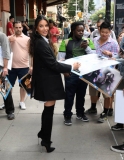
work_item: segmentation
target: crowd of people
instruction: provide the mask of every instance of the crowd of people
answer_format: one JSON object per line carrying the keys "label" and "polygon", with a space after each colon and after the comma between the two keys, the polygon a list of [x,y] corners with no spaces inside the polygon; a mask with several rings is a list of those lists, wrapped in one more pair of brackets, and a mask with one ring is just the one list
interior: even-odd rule
{"label": "crowd of people", "polygon": [[[76,115],[77,119],[85,122],[89,122],[88,114],[97,114],[97,102],[100,96],[100,92],[93,87],[89,86],[89,93],[91,101],[91,107],[85,111],[85,97],[88,84],[81,80],[78,75],[70,72],[73,70],[78,70],[81,64],[77,62],[72,65],[69,65],[58,62],[58,58],[61,60],[70,58],[94,53],[95,49],[97,56],[102,56],[116,60],[121,63],[116,67],[124,78],[124,67],[122,67],[124,62],[124,55],[123,51],[124,47],[124,34],[123,30],[118,36],[117,39],[112,29],[110,24],[101,19],[96,22],[97,29],[94,29],[91,25],[89,26],[82,21],[73,22],[72,25],[65,21],[62,30],[62,40],[59,46],[58,39],[61,33],[52,19],[47,20],[42,14],[36,18],[34,26],[32,25],[28,26],[28,20],[22,22],[18,21],[14,22],[14,17],[10,15],[9,21],[7,24],[7,37],[4,33],[0,32],[0,40],[3,57],[4,65],[0,67],[0,71],[2,68],[2,76],[7,76],[13,88],[17,78],[20,79],[28,73],[32,74],[31,83],[31,97],[39,101],[43,101],[44,105],[44,109],[41,116],[41,128],[37,135],[41,140],[42,138],[41,145],[46,147],[47,152],[51,152],[55,150],[55,148],[51,146],[51,139],[53,119],[54,109],[56,100],[64,99],[63,110],[64,120],[64,124],[68,126],[72,125],[72,109],[74,102],[75,95],[76,97],[75,101]],[[114,95],[111,96],[111,98],[103,94],[104,100],[104,106],[103,111],[100,115],[98,119],[98,123],[104,123],[108,116],[113,116],[113,107]],[[15,118],[14,111],[14,105],[11,91],[5,101],[4,98],[4,104],[8,120],[12,120]],[[26,109],[25,100],[26,92],[20,84],[20,100],[19,105],[20,109],[24,110]],[[112,150],[117,152],[124,153],[124,144],[119,146],[111,146]],[[118,123],[110,128],[113,130],[119,130],[124,129],[123,124]],[[12,69],[8,71],[7,65],[11,55],[13,51]],[[118,89],[124,90],[124,81],[122,80],[118,88]],[[64,88],[60,73],[62,73],[64,76],[65,87]]]}

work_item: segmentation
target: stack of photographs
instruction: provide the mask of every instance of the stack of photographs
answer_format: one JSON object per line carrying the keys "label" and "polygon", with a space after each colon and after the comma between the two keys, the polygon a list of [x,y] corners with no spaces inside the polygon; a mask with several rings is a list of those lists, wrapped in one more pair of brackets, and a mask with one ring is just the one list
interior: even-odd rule
{"label": "stack of photographs", "polygon": [[6,101],[6,99],[7,97],[12,88],[12,86],[9,81],[7,77],[3,77],[2,75],[2,71],[1,70],[0,79],[0,93],[3,97]]}

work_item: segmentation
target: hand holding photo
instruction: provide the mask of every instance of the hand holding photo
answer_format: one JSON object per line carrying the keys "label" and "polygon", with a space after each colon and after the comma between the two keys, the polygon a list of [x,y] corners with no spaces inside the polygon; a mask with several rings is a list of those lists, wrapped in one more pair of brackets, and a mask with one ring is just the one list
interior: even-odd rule
{"label": "hand holding photo", "polygon": [[12,86],[9,81],[7,77],[3,77],[1,73],[0,76],[0,92],[4,99],[6,100],[7,97],[12,88]]}
{"label": "hand holding photo", "polygon": [[[82,64],[78,62],[74,62],[76,63],[73,63],[73,69],[74,71],[79,70],[79,68],[81,65]],[[79,73],[79,72],[78,71],[78,73]]]}

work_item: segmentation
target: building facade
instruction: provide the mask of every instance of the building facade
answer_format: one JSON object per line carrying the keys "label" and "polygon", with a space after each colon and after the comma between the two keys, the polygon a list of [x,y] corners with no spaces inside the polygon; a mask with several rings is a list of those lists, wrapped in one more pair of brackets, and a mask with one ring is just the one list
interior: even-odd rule
{"label": "building facade", "polygon": [[6,25],[9,20],[9,17],[10,15],[14,16],[15,20],[23,21],[27,19],[29,20],[29,24],[34,24],[34,20],[36,19],[37,15],[42,14],[46,15],[46,10],[48,6],[52,6],[57,5],[68,1],[66,0],[0,0],[0,30],[6,33]]}

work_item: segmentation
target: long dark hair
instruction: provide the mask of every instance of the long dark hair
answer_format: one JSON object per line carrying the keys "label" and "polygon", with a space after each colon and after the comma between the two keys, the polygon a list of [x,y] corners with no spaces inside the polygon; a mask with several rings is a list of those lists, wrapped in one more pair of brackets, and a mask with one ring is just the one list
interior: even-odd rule
{"label": "long dark hair", "polygon": [[[34,55],[34,48],[35,42],[37,38],[36,34],[37,36],[38,34],[38,32],[36,32],[36,29],[38,25],[41,20],[45,20],[49,25],[48,21],[45,16],[41,15],[37,17],[35,21],[35,23],[32,34],[31,33],[29,44],[29,53],[32,58]],[[52,44],[50,39],[49,32],[48,33],[48,34],[46,38],[48,38],[50,46],[51,46],[54,51],[54,49],[53,44]]]}

